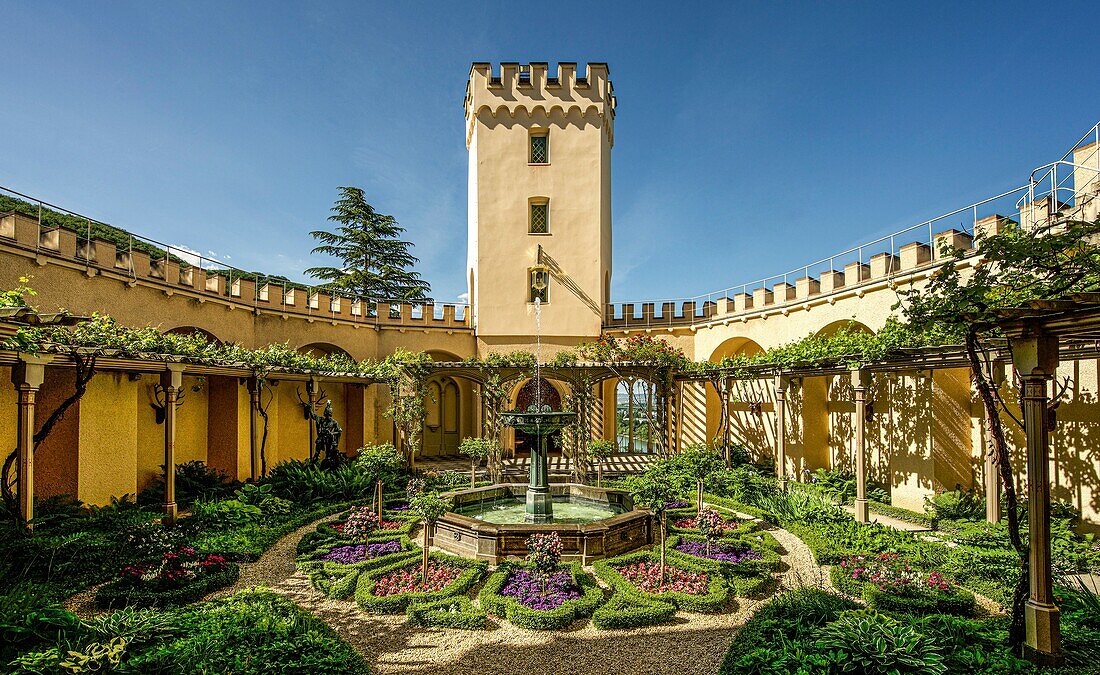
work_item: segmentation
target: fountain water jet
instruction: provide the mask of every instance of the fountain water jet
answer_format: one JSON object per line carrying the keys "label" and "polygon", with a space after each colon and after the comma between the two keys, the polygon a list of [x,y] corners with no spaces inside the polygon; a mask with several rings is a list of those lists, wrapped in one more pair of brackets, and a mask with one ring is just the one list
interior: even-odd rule
{"label": "fountain water jet", "polygon": [[[541,299],[536,295],[535,302],[536,334],[536,355],[535,378],[536,402],[525,411],[513,410],[502,414],[503,424],[520,430],[535,437],[537,441],[531,450],[528,488],[526,495],[525,521],[535,523],[553,522],[553,502],[548,483],[548,436],[571,423],[576,416],[575,412],[554,411],[547,405],[543,405],[541,399]],[[536,272],[536,289],[540,291],[546,286],[540,272]]]}

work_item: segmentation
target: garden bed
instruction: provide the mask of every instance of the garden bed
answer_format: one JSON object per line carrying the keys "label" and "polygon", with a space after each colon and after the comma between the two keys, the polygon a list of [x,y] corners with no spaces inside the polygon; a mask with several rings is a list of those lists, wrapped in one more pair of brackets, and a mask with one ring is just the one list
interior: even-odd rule
{"label": "garden bed", "polygon": [[404,612],[409,605],[420,604],[466,594],[485,573],[486,564],[437,553],[432,553],[429,559],[429,578],[426,584],[420,577],[420,557],[406,558],[368,571],[359,575],[355,591],[355,598],[358,605],[367,612],[389,614]]}
{"label": "garden bed", "polygon": [[308,575],[312,586],[317,590],[334,599],[346,599],[354,593],[360,575],[365,571],[392,564],[399,559],[420,560],[419,551],[406,536],[399,539],[377,542],[351,543],[330,538],[317,542],[316,546],[300,554],[296,565],[298,570]]}
{"label": "garden bed", "polygon": [[650,601],[657,601],[671,604],[680,609],[696,612],[716,612],[725,609],[729,598],[729,588],[723,577],[714,566],[705,561],[696,561],[687,556],[674,556],[666,559],[666,578],[664,586],[658,586],[659,554],[651,551],[640,551],[604,561],[596,561],[593,565],[594,572],[617,592]]}
{"label": "garden bed", "polygon": [[877,556],[853,556],[833,566],[829,572],[834,587],[852,596],[861,597],[873,609],[918,615],[933,614],[948,614],[962,616],[972,616],[975,609],[975,595],[949,581],[938,572],[926,573],[919,571],[895,554],[881,554]]}
{"label": "garden bed", "polygon": [[96,593],[95,599],[97,606],[104,608],[120,608],[126,606],[139,608],[150,607],[167,607],[184,605],[196,602],[212,592],[229,586],[235,583],[239,577],[240,567],[234,563],[226,563],[224,569],[217,572],[202,574],[190,581],[172,587],[159,587],[155,584],[136,583],[128,579],[120,579],[100,587]]}
{"label": "garden bed", "polygon": [[579,563],[572,563],[550,573],[546,581],[541,581],[532,567],[504,563],[490,577],[479,594],[480,606],[491,614],[504,618],[516,626],[536,630],[551,630],[565,627],[577,620],[591,615],[604,599],[603,591],[588,574],[584,573]]}

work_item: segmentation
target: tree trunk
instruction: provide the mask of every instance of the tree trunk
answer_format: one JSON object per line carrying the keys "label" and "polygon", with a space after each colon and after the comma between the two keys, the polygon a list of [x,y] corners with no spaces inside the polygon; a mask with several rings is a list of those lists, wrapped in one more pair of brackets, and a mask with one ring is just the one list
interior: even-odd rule
{"label": "tree trunk", "polygon": [[602,460],[597,463],[597,487],[602,487]]}
{"label": "tree trunk", "polygon": [[704,485],[703,480],[697,478],[697,513],[702,511],[703,505],[703,501]]}
{"label": "tree trunk", "polygon": [[980,347],[975,329],[971,329],[967,332],[965,345],[971,369],[984,409],[989,435],[989,442],[1005,493],[1005,507],[1009,537],[1020,559],[1021,575],[1014,590],[1011,621],[1009,629],[1009,646],[1018,651],[1025,639],[1025,627],[1024,610],[1029,592],[1029,553],[1027,543],[1023,541],[1020,531],[1018,500],[1008,447],[992,384],[986,376],[979,353]]}
{"label": "tree trunk", "polygon": [[666,551],[665,547],[666,529],[666,516],[664,511],[662,511],[659,519],[660,525],[660,566],[659,570],[660,574],[660,586],[663,587],[665,579],[665,569]]}
{"label": "tree trunk", "polygon": [[380,478],[376,483],[377,516],[379,529],[381,528],[383,519],[382,517],[384,505],[383,498],[383,482]]}
{"label": "tree trunk", "polygon": [[427,578],[429,561],[429,529],[432,524],[428,521],[424,521],[423,542],[422,576],[422,579],[426,582]]}

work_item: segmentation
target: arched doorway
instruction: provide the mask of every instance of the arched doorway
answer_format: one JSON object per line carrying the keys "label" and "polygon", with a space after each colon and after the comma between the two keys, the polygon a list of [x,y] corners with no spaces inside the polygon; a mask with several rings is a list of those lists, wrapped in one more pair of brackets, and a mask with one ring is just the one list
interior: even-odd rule
{"label": "arched doorway", "polygon": [[457,383],[449,376],[428,382],[425,404],[425,421],[422,453],[426,457],[433,457],[457,455],[460,441],[461,399]]}
{"label": "arched doorway", "polygon": [[[552,411],[558,411],[562,410],[561,394],[553,384],[544,378],[533,378],[526,381],[517,392],[515,409],[524,411],[538,402],[542,405],[549,405]],[[515,451],[517,455],[529,456],[532,445],[538,441],[534,437],[518,429],[515,432]],[[560,453],[562,449],[561,433],[559,429],[549,437],[549,453]]]}

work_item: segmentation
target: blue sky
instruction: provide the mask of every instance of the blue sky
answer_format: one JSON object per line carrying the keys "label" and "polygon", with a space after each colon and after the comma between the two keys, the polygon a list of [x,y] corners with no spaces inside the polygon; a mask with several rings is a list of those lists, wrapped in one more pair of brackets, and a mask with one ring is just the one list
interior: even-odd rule
{"label": "blue sky", "polygon": [[1043,7],[996,3],[623,3],[298,3],[0,2],[5,28],[0,115],[0,184],[169,243],[218,254],[237,266],[296,277],[311,263],[309,230],[323,225],[339,185],[361,185],[376,208],[405,224],[438,301],[451,301],[465,291],[466,175],[461,102],[470,61],[608,61],[619,102],[613,165],[616,300],[690,296],[776,273],[1025,182],[1033,167],[1057,158],[1100,117],[1095,45],[1079,27],[1094,24],[1100,13],[1092,2]]}

